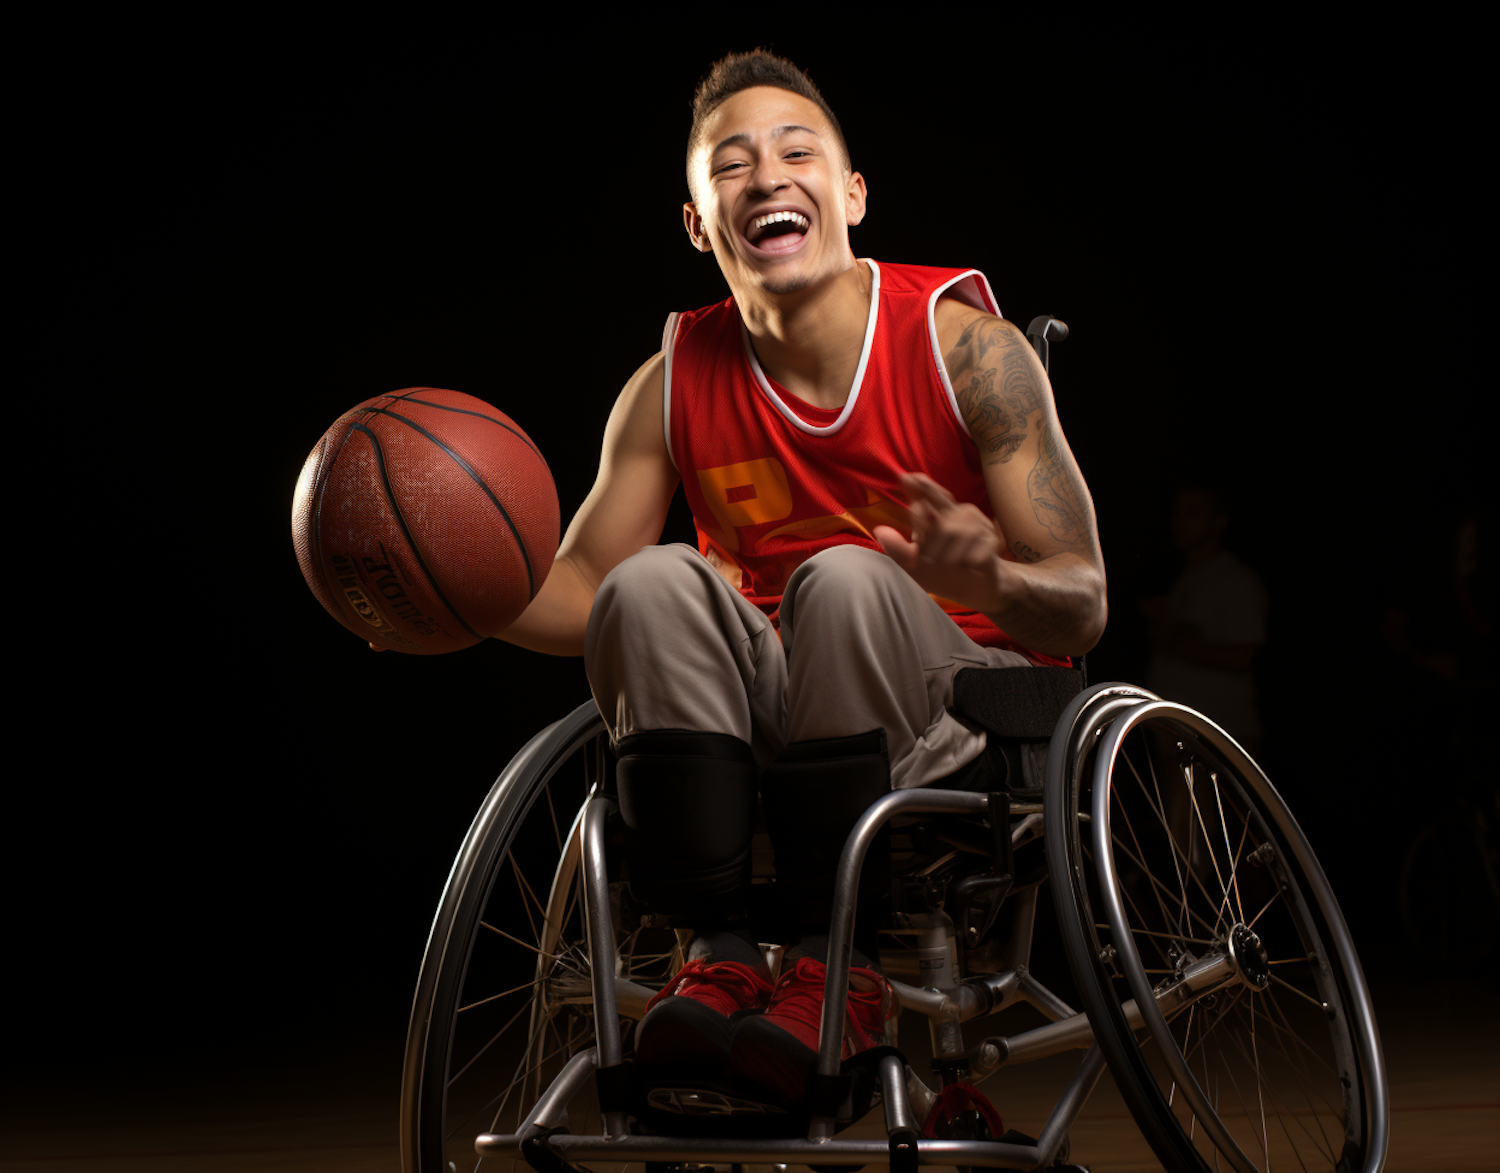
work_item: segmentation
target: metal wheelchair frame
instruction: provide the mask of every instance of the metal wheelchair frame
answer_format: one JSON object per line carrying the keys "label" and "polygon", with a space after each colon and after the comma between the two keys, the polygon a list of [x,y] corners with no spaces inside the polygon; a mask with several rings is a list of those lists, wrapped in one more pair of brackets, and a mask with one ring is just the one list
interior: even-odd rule
{"label": "metal wheelchair frame", "polygon": [[[932,789],[896,790],[874,803],[849,834],[838,868],[813,1107],[797,1137],[644,1133],[629,1112],[629,1068],[620,1031],[594,1030],[594,1045],[580,1045],[512,1132],[481,1131],[472,1144],[480,1158],[519,1158],[544,1173],[576,1173],[579,1161],[642,1162],[649,1168],[806,1164],[821,1169],[870,1165],[910,1173],[922,1164],[1041,1170],[1060,1159],[1069,1131],[1107,1064],[1145,1137],[1168,1170],[1270,1169],[1272,1147],[1262,1077],[1255,1027],[1304,1073],[1293,1080],[1330,1086],[1329,1116],[1343,1133],[1331,1135],[1303,1086],[1322,1141],[1294,1109],[1272,1111],[1290,1141],[1294,1123],[1307,1133],[1315,1158],[1337,1173],[1378,1173],[1384,1165],[1389,1116],[1383,1059],[1370,999],[1348,931],[1326,878],[1285,804],[1249,756],[1209,719],[1132,686],[1106,683],[1080,693],[1059,717],[1048,749],[1042,802],[1029,795]],[[919,955],[935,959],[922,985],[891,980],[903,1009],[926,1016],[945,1084],[978,1082],[1004,1067],[1081,1048],[1085,1053],[1035,1140],[928,1136],[938,1097],[892,1048],[872,1055],[887,1141],[839,1138],[852,1104],[840,1048],[858,880],[869,846],[886,823],[918,813],[987,819],[1000,854],[1042,837],[1065,951],[1085,1007],[1077,1011],[1028,972],[1038,886],[1013,896],[1013,932],[1000,969],[964,977],[946,914],[912,920]],[[464,983],[491,890],[523,820],[564,762],[602,736],[604,725],[591,701],[533,738],[501,775],[461,848],[433,925],[413,1007],[403,1080],[401,1148],[405,1173],[450,1173],[442,1148],[455,1031]],[[581,872],[588,992],[563,999],[601,1024],[640,1016],[655,990],[621,971],[606,842],[613,803],[597,772],[586,803],[571,826],[547,903],[530,893],[543,922],[536,991],[559,958],[566,908],[558,891]],[[1248,1021],[1261,1134],[1240,1088],[1234,1091],[1252,1128],[1239,1124],[1203,1052],[1212,1034]],[[1021,1002],[1037,1008],[1048,1024],[965,1047],[962,1025]],[[1292,1017],[1269,997],[1277,983],[1299,996],[1293,1010],[1328,1028],[1325,1054],[1301,1041]],[[1168,747],[1162,779],[1149,763],[1150,789],[1122,747],[1130,736]],[[601,1129],[591,1136],[569,1133],[569,1108],[589,1086],[596,1090]],[[1179,891],[1172,893],[1145,863],[1142,841],[1163,832]],[[1303,955],[1271,956],[1254,927],[1275,907],[1283,939],[1301,943]],[[1125,760],[1158,827],[1140,832],[1129,819]],[[1058,319],[1037,317],[1027,331],[1045,367],[1049,344],[1068,335]],[[1242,904],[1253,878],[1271,897],[1257,913]],[[1278,975],[1278,963],[1304,968],[1302,989]],[[1164,785],[1184,784],[1185,811],[1164,798]],[[534,1002],[524,1067],[540,1029]],[[523,1092],[540,1061],[519,1080]]]}
{"label": "metal wheelchair frame", "polygon": [[[596,1161],[678,1165],[808,1164],[823,1168],[875,1165],[903,1171],[930,1164],[1022,1169],[1046,1168],[1062,1153],[1068,1132],[1108,1062],[1119,1084],[1153,1042],[1166,1057],[1184,1012],[1269,989],[1274,975],[1243,914],[1228,917],[1213,942],[1179,959],[1169,978],[1160,978],[1124,943],[1152,930],[1132,927],[1131,896],[1108,864],[1124,835],[1111,829],[1111,781],[1121,741],[1134,729],[1165,721],[1211,751],[1220,771],[1238,771],[1271,813],[1254,816],[1273,848],[1246,852],[1252,819],[1246,815],[1234,866],[1282,868],[1275,886],[1317,932],[1314,997],[1333,1026],[1338,1079],[1351,1087],[1343,1103],[1344,1143],[1328,1140],[1329,1169],[1382,1169],[1389,1117],[1383,1063],[1367,989],[1331,888],[1275,791],[1232,740],[1205,718],[1128,685],[1100,685],[1079,696],[1059,721],[1050,750],[1043,803],[1012,802],[1009,795],[922,789],[892,792],[875,803],[850,833],[839,866],[818,1069],[827,1094],[800,1138],[757,1136],[754,1121],[746,1121],[747,1136],[688,1136],[642,1132],[632,1123],[621,1088],[629,1076],[620,1033],[596,1030],[593,1044],[577,1050],[513,1132],[478,1134],[473,1145],[480,1157],[512,1157],[553,1173]],[[978,1082],[1001,1068],[1078,1048],[1087,1051],[1035,1141],[923,1137],[921,1124],[937,1096],[895,1051],[874,1056],[887,1141],[839,1138],[836,1102],[848,1086],[838,1056],[859,868],[879,828],[896,817],[921,813],[979,816],[1009,827],[1013,847],[1044,834],[1050,871],[1080,871],[1080,843],[1098,862],[1094,881],[1076,874],[1053,886],[1060,913],[1087,888],[1113,930],[1109,946],[1074,913],[1069,957],[1087,1006],[1078,1012],[1027,972],[1032,905],[1015,919],[1028,938],[1010,942],[1007,969],[964,977],[955,969],[924,986],[892,981],[903,1008],[929,1018],[936,1056],[967,1065],[966,1081]],[[612,801],[598,786],[570,830],[582,883],[593,1023],[639,1017],[654,991],[619,973],[605,842]],[[1183,1046],[1166,1074],[1134,1078],[1172,1083],[1170,1096],[1194,1100],[1187,1134],[1157,1108],[1131,1109],[1167,1168],[1210,1168],[1192,1129],[1201,1128],[1227,1168],[1260,1169],[1243,1130],[1233,1136],[1221,1118],[1220,1095],[1198,1085],[1191,1048]],[[402,1142],[409,1173],[425,1172],[418,1132],[422,1053],[431,1038],[431,991],[425,966],[408,1057]],[[1046,1025],[965,1047],[961,1025],[1026,1001],[1052,1020]],[[603,726],[587,704],[522,750],[476,823],[477,832],[515,771],[532,768],[536,743],[561,734],[576,745]],[[568,1107],[590,1086],[598,1093],[602,1128],[593,1136],[568,1133]],[[483,846],[470,841],[455,867],[447,895],[460,897],[486,865]],[[441,909],[427,956],[440,968],[461,942],[443,938]],[[1079,974],[1080,958],[1091,952],[1109,960],[1103,983]],[[919,949],[942,949],[945,929],[933,923],[917,929]],[[1250,1010],[1250,1025],[1275,1030],[1271,1017]],[[1136,996],[1119,998],[1112,973]]]}

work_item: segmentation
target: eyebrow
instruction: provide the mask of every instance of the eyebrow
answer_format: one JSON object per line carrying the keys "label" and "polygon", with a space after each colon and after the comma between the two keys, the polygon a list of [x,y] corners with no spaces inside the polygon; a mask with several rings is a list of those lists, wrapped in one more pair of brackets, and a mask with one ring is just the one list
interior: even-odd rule
{"label": "eyebrow", "polygon": [[[773,138],[779,138],[794,132],[804,132],[820,138],[817,132],[811,128],[794,123],[775,127],[771,133]],[[727,137],[712,148],[711,155],[728,146],[735,145],[747,145],[752,141],[748,134],[741,132]]]}

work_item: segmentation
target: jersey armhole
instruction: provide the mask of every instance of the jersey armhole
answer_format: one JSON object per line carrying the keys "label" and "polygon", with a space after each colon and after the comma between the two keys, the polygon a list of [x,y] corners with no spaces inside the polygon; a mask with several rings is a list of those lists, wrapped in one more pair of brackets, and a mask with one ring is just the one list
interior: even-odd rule
{"label": "jersey armhole", "polygon": [[669,314],[664,328],[661,348],[664,360],[663,373],[662,403],[664,436],[669,460],[680,475],[680,469],[673,450],[671,424],[671,380],[673,353],[680,313],[674,312]]}
{"label": "jersey armhole", "polygon": [[998,317],[1002,317],[987,279],[980,271],[971,269],[957,275],[936,288],[930,296],[927,308],[927,321],[932,358],[953,415],[965,435],[969,435],[968,427],[957,402],[955,393],[943,360],[935,323],[935,308],[938,301],[945,293],[968,305]]}

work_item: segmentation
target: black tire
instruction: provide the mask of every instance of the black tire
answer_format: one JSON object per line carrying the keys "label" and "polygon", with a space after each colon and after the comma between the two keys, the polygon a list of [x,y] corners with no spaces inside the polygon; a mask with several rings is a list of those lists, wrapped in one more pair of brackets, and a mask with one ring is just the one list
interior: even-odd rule
{"label": "black tire", "polygon": [[[592,700],[535,736],[506,767],[477,815],[455,861],[426,947],[409,1026],[402,1085],[401,1148],[404,1173],[463,1173],[502,1165],[492,1157],[479,1164],[473,1139],[482,1132],[512,1133],[568,1057],[593,1041],[592,1004],[577,871],[577,820],[586,797],[611,769],[604,727]],[[675,938],[663,929],[648,944],[639,932],[623,941],[626,970],[649,981],[665,976]]]}
{"label": "black tire", "polygon": [[[1065,950],[1082,1000],[1117,1085],[1145,1137],[1167,1170],[1302,1168],[1374,1173],[1384,1166],[1389,1104],[1382,1055],[1369,994],[1348,932],[1330,886],[1294,819],[1259,768],[1228,735],[1200,714],[1126,686],[1102,685],[1078,697],[1060,723],[1049,753],[1045,806],[1048,863]],[[1156,999],[1165,990],[1182,1001],[1163,1010]],[[1138,1008],[1137,1027],[1126,1018],[1132,999]],[[1187,984],[1201,979],[1210,985],[1195,992]]]}

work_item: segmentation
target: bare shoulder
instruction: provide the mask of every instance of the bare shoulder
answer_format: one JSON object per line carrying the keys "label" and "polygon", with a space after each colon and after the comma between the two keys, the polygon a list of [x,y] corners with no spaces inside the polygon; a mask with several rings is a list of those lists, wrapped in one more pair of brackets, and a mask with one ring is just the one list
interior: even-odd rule
{"label": "bare shoulder", "polygon": [[668,454],[662,415],[663,358],[660,353],[647,360],[626,382],[610,413],[595,483],[570,524],[559,551],[575,561],[586,582],[595,587],[611,569],[643,547],[659,540],[678,477]]}
{"label": "bare shoulder", "polygon": [[957,358],[972,350],[975,361],[996,347],[1030,346],[1019,328],[1006,320],[954,297],[942,296],[934,308],[934,322],[940,349],[945,359],[952,353]]}
{"label": "bare shoulder", "polygon": [[962,416],[979,452],[996,513],[1017,557],[1030,563],[1058,553],[1073,553],[1097,567],[1102,567],[1091,498],[1061,429],[1048,376],[1029,341],[1018,327],[997,317],[950,299],[933,310],[943,359]]}
{"label": "bare shoulder", "polygon": [[619,402],[634,405],[643,400],[648,401],[654,399],[656,406],[660,408],[663,392],[665,357],[663,352],[659,351],[644,362],[627,381],[621,393]]}
{"label": "bare shoulder", "polygon": [[663,395],[665,360],[662,352],[658,352],[643,363],[627,381],[617,399],[611,414],[606,434],[606,449],[622,444],[631,448],[658,449],[664,457],[666,449],[663,414]]}
{"label": "bare shoulder", "polygon": [[934,309],[934,320],[944,366],[964,421],[986,464],[1007,464],[1052,413],[1051,395],[1044,371],[1022,332],[1008,321],[952,298],[943,298]]}

